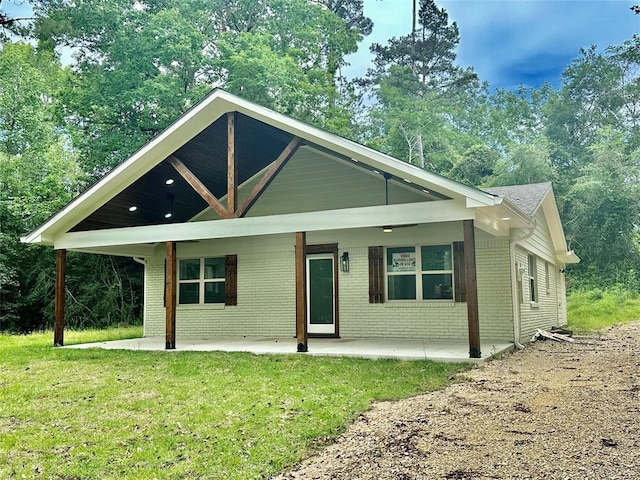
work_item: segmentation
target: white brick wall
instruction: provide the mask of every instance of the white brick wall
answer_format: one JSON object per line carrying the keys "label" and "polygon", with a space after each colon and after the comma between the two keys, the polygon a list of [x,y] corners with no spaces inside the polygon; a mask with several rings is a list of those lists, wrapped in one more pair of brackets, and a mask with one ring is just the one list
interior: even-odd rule
{"label": "white brick wall", "polygon": [[513,339],[513,314],[511,296],[511,276],[509,254],[509,239],[504,239],[476,240],[476,255],[478,290],[479,315],[480,319],[480,337],[482,345],[484,339],[509,341]]}
{"label": "white brick wall", "polygon": [[[295,300],[294,235],[276,236],[178,245],[178,258],[238,254],[238,306],[181,306],[177,308],[176,330],[178,335],[230,335],[295,336]],[[325,232],[308,235],[308,243],[338,243],[340,252],[349,251],[350,273],[339,272],[339,328],[342,337],[381,337],[439,339],[468,339],[466,303],[442,302],[391,302],[380,304],[368,304],[368,246],[385,244],[408,245],[461,241],[462,231],[460,222],[403,229],[386,236],[372,230]],[[484,349],[490,341],[510,341],[513,336],[509,251],[508,239],[498,239],[477,231],[477,269],[481,343]],[[158,254],[147,263],[147,300],[145,315],[145,336],[165,335],[165,313],[163,305],[164,249],[158,249]]]}
{"label": "white brick wall", "polygon": [[368,304],[369,295],[368,278],[368,247],[349,248],[350,262],[350,273],[340,273],[339,283],[340,289],[340,334],[345,337],[378,337],[435,339],[466,338],[467,332],[466,304],[455,304],[451,302],[391,302],[380,304]]}
{"label": "white brick wall", "polygon": [[[176,334],[181,335],[247,335],[270,336],[295,336],[295,275],[293,250],[286,252],[238,253],[238,306],[210,305],[192,305],[178,306],[176,316]],[[154,294],[149,296],[145,329],[145,336],[163,335],[165,331],[165,310],[163,306],[163,298],[164,266],[163,259],[157,259],[156,263],[147,266],[148,290]]]}

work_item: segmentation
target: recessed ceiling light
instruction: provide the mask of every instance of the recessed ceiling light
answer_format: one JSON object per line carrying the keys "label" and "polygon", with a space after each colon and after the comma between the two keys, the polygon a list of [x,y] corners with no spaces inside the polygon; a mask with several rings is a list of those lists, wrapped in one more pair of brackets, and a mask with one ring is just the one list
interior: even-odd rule
{"label": "recessed ceiling light", "polygon": [[510,217],[502,217],[501,220],[505,221],[509,221],[510,219]]}
{"label": "recessed ceiling light", "polygon": [[130,206],[128,210],[131,212],[135,212],[138,208],[137,206],[133,205],[134,206]]}
{"label": "recessed ceiling light", "polygon": [[170,178],[165,181],[166,186],[167,185],[172,185],[174,183],[174,179]]}
{"label": "recessed ceiling light", "polygon": [[167,219],[171,218],[172,217],[172,213],[170,212],[167,213],[163,216]]}

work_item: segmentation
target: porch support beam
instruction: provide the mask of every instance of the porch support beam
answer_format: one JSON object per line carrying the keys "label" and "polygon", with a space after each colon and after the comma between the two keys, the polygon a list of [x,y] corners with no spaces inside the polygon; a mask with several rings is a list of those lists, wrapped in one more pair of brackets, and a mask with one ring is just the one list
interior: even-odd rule
{"label": "porch support beam", "polygon": [[175,334],[176,328],[176,298],[177,300],[176,289],[177,284],[176,275],[177,270],[176,249],[176,242],[168,241],[166,244],[165,290],[166,338],[166,342],[165,349],[171,350],[176,348],[176,338]]}
{"label": "porch support beam", "polygon": [[56,275],[55,279],[54,326],[54,347],[60,347],[64,345],[64,324],[65,304],[66,272],[66,250],[62,249],[56,251]]}
{"label": "porch support beam", "polygon": [[199,179],[181,160],[172,155],[167,160],[182,177],[207,203],[221,218],[231,218],[232,216],[222,204]]}
{"label": "porch support beam", "polygon": [[235,124],[236,116],[235,112],[229,112],[227,115],[227,141],[228,145],[227,164],[227,213],[228,217],[234,216],[237,209],[237,196],[238,192],[237,177],[237,170],[235,134]]}
{"label": "porch support beam", "polygon": [[296,232],[295,262],[296,288],[296,328],[297,352],[308,352],[307,335],[307,303],[306,266],[306,232]]}
{"label": "porch support beam", "polygon": [[396,205],[363,207],[311,212],[216,220],[111,229],[82,232],[72,232],[61,235],[55,242],[55,248],[76,249],[117,245],[154,243],[158,242],[241,237],[275,234],[292,234],[296,232],[328,231],[353,228],[380,227],[388,224],[395,225],[458,221],[473,218],[474,212],[461,206],[453,200],[446,200],[435,202],[421,202]]}
{"label": "porch support beam", "polygon": [[301,139],[298,137],[294,137],[281,153],[276,160],[269,165],[268,169],[258,183],[256,184],[237,210],[236,217],[244,217],[248,211],[257,201],[275,177],[282,169],[295,153],[301,144]]}
{"label": "porch support beam", "polygon": [[464,242],[464,253],[467,309],[468,319],[468,328],[469,354],[470,358],[481,358],[479,326],[479,315],[477,289],[475,239],[474,224],[474,220],[463,220]]}

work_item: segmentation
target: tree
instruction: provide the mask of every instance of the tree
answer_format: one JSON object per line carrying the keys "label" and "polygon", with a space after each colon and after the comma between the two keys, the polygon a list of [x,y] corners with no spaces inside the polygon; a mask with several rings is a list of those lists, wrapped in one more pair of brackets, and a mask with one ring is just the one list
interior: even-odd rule
{"label": "tree", "polygon": [[488,183],[495,186],[506,185],[518,185],[547,182],[555,180],[555,173],[551,161],[548,147],[544,139],[538,139],[537,141],[523,144],[512,144],[501,161],[496,162],[494,173]]}
{"label": "tree", "polygon": [[[51,53],[23,43],[6,44],[0,51],[0,195],[0,330],[27,332],[47,326],[53,315],[54,254],[51,249],[39,246],[28,246],[20,243],[20,237],[36,227],[76,195],[83,186],[84,176],[68,138],[59,127],[55,112],[58,93],[68,76]],[[69,296],[72,300],[67,311],[68,323],[75,326],[104,326],[108,319],[131,322],[139,317],[140,267],[127,259],[69,254]]]}
{"label": "tree", "polygon": [[588,148],[592,161],[580,167],[581,174],[568,193],[566,203],[566,218],[567,238],[584,259],[578,269],[592,284],[621,281],[630,269],[638,273],[640,259],[637,241],[637,227],[640,210],[639,196],[640,166],[640,149],[628,152],[623,133],[609,126],[602,128],[595,133],[595,141]]}
{"label": "tree", "polygon": [[424,168],[444,174],[451,170],[460,153],[475,143],[453,125],[452,121],[467,98],[467,92],[477,87],[477,78],[471,69],[464,70],[455,65],[455,50],[459,41],[457,24],[449,24],[447,11],[438,8],[433,0],[421,0],[418,15],[419,26],[408,35],[390,39],[387,45],[373,44],[371,50],[375,55],[374,68],[369,70],[366,82],[371,88],[378,104],[372,109],[372,117],[378,141],[369,143],[392,155]]}
{"label": "tree", "polygon": [[26,330],[42,323],[41,308],[46,300],[30,298],[34,285],[32,281],[35,272],[52,270],[52,254],[40,248],[23,246],[18,239],[45,219],[65,203],[76,191],[79,179],[79,174],[73,153],[65,148],[65,140],[56,127],[54,97],[64,76],[59,64],[50,53],[39,51],[26,43],[11,43],[3,46],[0,55],[0,328]]}
{"label": "tree", "polygon": [[[28,31],[28,22],[34,19],[31,17],[12,17],[0,8],[0,42],[4,42],[13,36],[25,36]],[[0,7],[2,4],[2,0],[0,0]]]}
{"label": "tree", "polygon": [[415,80],[411,85],[407,85],[412,93],[419,95],[426,89],[445,91],[451,88],[463,86],[476,81],[477,77],[472,69],[463,69],[455,64],[456,55],[455,50],[460,41],[458,28],[456,23],[449,24],[449,19],[446,10],[438,8],[434,0],[421,0],[418,15],[419,28],[414,28],[410,34],[397,38],[390,38],[386,47],[376,43],[371,46],[371,52],[375,54],[374,67],[369,74],[374,80],[386,75],[392,67],[407,67],[411,72]]}
{"label": "tree", "polygon": [[[36,31],[42,45],[71,47],[75,53],[73,84],[62,98],[62,113],[86,168],[98,175],[111,168],[163,129],[206,94],[214,86],[222,87],[253,101],[316,124],[324,123],[323,111],[340,105],[335,76],[346,55],[355,51],[362,34],[325,6],[305,0],[150,0],[145,2],[86,0],[77,4],[52,0],[37,0],[35,10],[38,17]],[[329,5],[346,7],[350,22],[358,19],[358,1]]]}

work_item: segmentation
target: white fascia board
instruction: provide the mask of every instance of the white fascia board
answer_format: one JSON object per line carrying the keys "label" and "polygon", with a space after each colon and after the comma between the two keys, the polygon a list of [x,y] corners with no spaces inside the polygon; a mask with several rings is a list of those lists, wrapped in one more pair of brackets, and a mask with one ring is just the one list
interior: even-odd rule
{"label": "white fascia board", "polygon": [[566,250],[568,251],[556,252],[557,258],[565,264],[576,264],[580,262],[580,258],[577,256],[573,250]]}
{"label": "white fascia board", "polygon": [[70,249],[69,250],[83,253],[118,256],[133,258],[133,257],[144,258],[149,258],[154,256],[154,249],[155,245],[147,244],[138,244],[136,245],[121,245],[105,247]]}
{"label": "white fascia board", "polygon": [[101,248],[113,246],[162,242],[244,237],[300,232],[324,231],[354,228],[379,227],[386,225],[403,225],[466,220],[474,218],[474,211],[467,209],[454,200],[433,202],[421,202],[408,204],[366,207],[268,216],[239,218],[183,223],[66,233],[58,238],[55,243],[55,248],[72,250]]}
{"label": "white fascia board", "polygon": [[512,229],[525,228],[530,227],[534,225],[533,219],[525,214],[508,200],[504,197],[496,197],[500,203],[491,207],[480,207],[476,208],[476,226],[481,229],[495,236],[509,236]]}
{"label": "white fascia board", "polygon": [[42,235],[31,234],[27,236],[20,237],[20,242],[23,243],[37,244],[46,245],[53,245],[54,243],[53,239],[49,237],[46,237]]}
{"label": "white fascia board", "polygon": [[554,248],[557,251],[567,252],[569,250],[567,246],[566,239],[553,192],[550,190],[541,203],[542,210],[548,225]]}

